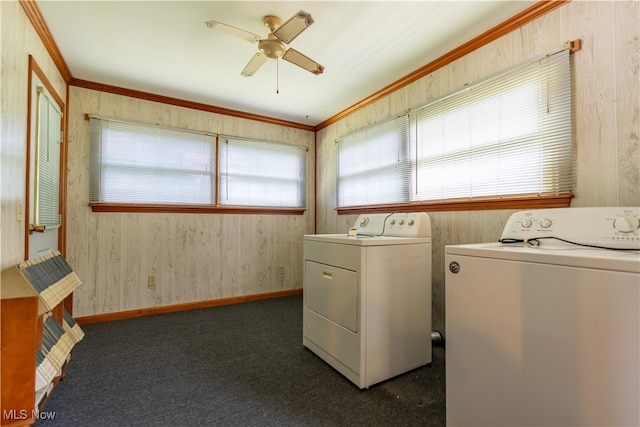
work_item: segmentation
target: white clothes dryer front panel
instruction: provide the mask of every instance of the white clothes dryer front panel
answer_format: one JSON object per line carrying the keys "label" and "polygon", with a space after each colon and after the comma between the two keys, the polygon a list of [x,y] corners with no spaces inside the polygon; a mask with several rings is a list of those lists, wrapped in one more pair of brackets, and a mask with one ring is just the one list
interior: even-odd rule
{"label": "white clothes dryer front panel", "polygon": [[[367,388],[372,385],[431,362],[431,251],[430,226],[424,226],[429,216],[423,214],[398,214],[378,216],[368,221],[362,215],[355,224],[379,227],[381,232],[397,230],[398,237],[361,231],[360,235],[306,235],[304,239],[304,279],[303,344],[360,388]],[[415,238],[411,236],[412,230],[417,230]]]}

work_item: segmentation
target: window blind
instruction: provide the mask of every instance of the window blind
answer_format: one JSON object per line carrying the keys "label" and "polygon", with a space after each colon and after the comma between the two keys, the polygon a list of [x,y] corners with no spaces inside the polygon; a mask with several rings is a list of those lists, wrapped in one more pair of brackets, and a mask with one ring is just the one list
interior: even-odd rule
{"label": "window blind", "polygon": [[261,141],[221,136],[219,151],[219,205],[279,207],[304,207],[306,203],[306,149],[302,147]]}
{"label": "window blind", "polygon": [[55,103],[46,95],[43,87],[38,87],[37,92],[36,154],[35,199],[35,224],[50,227],[60,226],[59,192],[60,184],[60,165],[61,121],[62,114]]}
{"label": "window blind", "polygon": [[362,129],[337,140],[338,147],[337,154],[337,206],[352,206],[401,202],[409,202],[410,170],[411,165],[407,160],[407,143],[409,127],[408,116],[404,115]]}
{"label": "window blind", "polygon": [[124,121],[101,118],[90,118],[90,202],[105,203],[166,204],[187,204],[210,205],[215,203],[215,180],[216,172],[215,153],[216,135],[212,134]]}
{"label": "window blind", "polygon": [[535,195],[569,193],[573,184],[572,153],[571,86],[568,49],[559,52],[484,80],[455,93],[437,100],[415,111],[411,119],[412,137],[410,141],[416,165],[411,198],[415,201],[494,197],[527,194]]}

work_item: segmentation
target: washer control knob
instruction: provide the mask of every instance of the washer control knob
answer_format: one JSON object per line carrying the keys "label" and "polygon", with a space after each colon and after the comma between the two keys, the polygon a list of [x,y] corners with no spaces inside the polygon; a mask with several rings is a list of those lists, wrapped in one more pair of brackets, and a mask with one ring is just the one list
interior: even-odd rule
{"label": "washer control knob", "polygon": [[638,218],[631,216],[619,216],[614,219],[613,225],[614,229],[621,232],[626,233],[632,232],[640,228],[640,221]]}
{"label": "washer control knob", "polygon": [[397,220],[393,219],[390,221],[390,225],[395,225],[396,221]]}
{"label": "washer control knob", "polygon": [[552,225],[552,221],[550,219],[546,218],[540,222],[540,226],[545,229],[550,227]]}
{"label": "washer control knob", "polygon": [[366,217],[361,220],[359,225],[361,226],[359,227],[364,227],[368,225],[369,221],[369,219],[370,218]]}
{"label": "washer control knob", "polygon": [[409,219],[408,221],[408,225],[411,226],[413,226],[415,222],[413,219]]}
{"label": "washer control knob", "polygon": [[531,219],[527,218],[526,218],[524,219],[523,219],[521,224],[523,228],[529,228],[531,227],[533,223]]}
{"label": "washer control knob", "polygon": [[403,225],[404,224],[404,220],[399,220],[399,225]]}

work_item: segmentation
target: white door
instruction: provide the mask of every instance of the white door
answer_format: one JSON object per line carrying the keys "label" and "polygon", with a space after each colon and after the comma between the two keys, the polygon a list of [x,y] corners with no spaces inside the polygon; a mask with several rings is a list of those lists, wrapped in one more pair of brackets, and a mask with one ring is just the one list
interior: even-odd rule
{"label": "white door", "polygon": [[60,168],[62,136],[62,112],[61,108],[36,74],[33,73],[31,92],[31,119],[29,169],[29,187],[28,191],[29,203],[28,222],[29,226],[28,251],[28,258],[31,259],[59,249],[58,232],[61,225],[60,204]]}

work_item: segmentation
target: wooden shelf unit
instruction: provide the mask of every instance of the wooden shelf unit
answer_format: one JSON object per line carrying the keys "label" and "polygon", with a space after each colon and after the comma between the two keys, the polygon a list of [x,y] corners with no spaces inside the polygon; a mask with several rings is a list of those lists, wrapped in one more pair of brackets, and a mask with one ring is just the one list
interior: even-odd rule
{"label": "wooden shelf unit", "polygon": [[[64,375],[71,359],[71,347],[82,338],[83,333],[68,314],[65,321],[65,299],[71,298],[72,291],[80,282],[73,272],[65,280],[47,285],[50,293],[55,290],[56,297],[43,298],[42,295],[28,278],[34,279],[33,272],[26,274],[24,263],[19,266],[13,266],[2,271],[0,282],[1,316],[0,345],[0,425],[14,427],[31,425],[37,420],[38,412],[42,409],[53,389]],[[39,351],[42,356],[39,364],[37,356]],[[38,284],[42,289],[42,281]]]}

